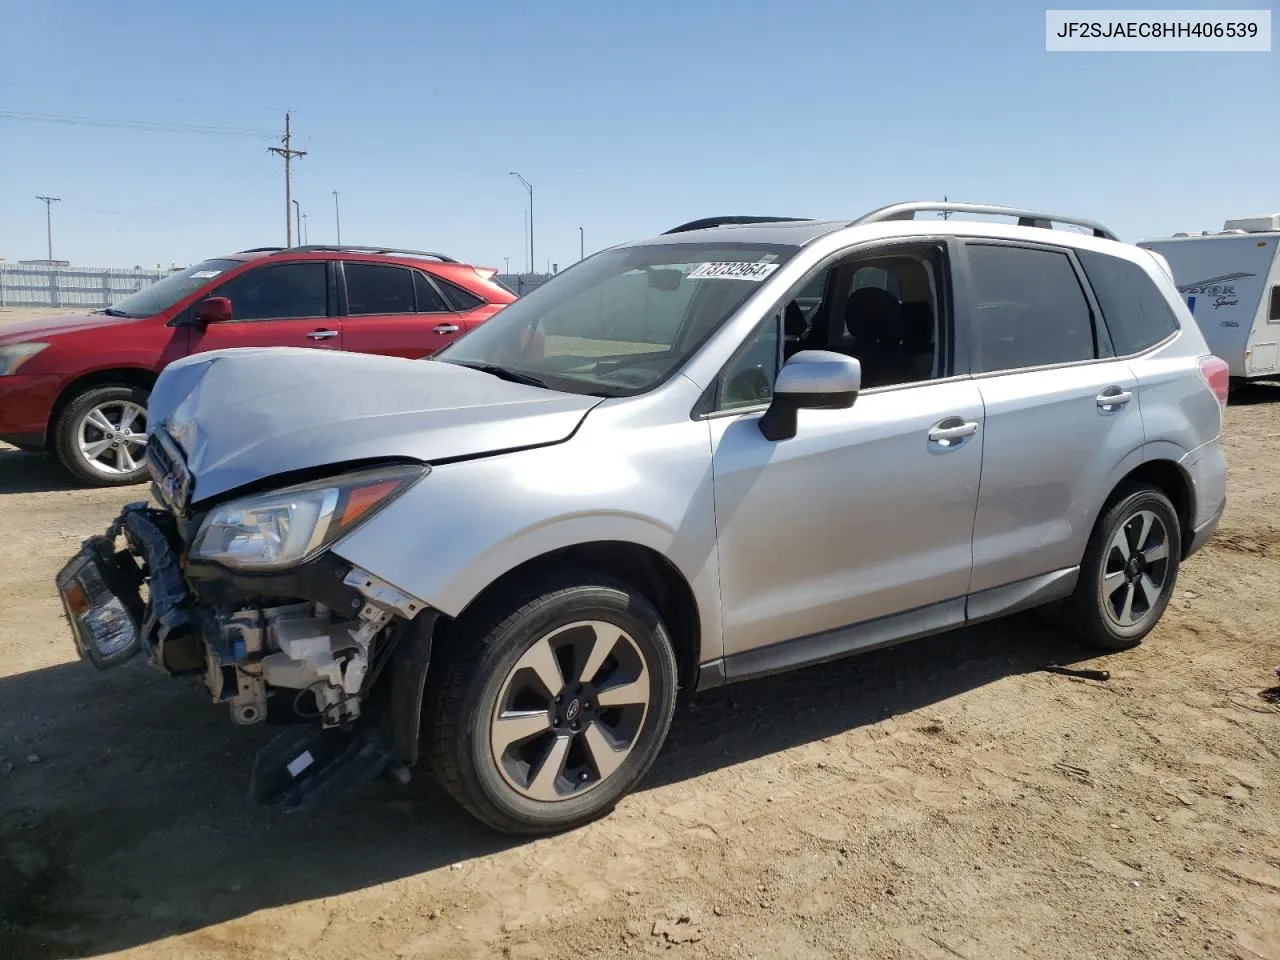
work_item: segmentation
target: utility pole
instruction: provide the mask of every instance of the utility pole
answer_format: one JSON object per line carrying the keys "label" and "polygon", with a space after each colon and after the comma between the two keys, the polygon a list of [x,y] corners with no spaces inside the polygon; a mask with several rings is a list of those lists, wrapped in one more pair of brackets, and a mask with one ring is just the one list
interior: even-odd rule
{"label": "utility pole", "polygon": [[292,149],[291,142],[290,113],[286,111],[285,130],[282,138],[283,148],[277,147],[269,147],[268,151],[284,158],[285,164],[286,206],[286,246],[290,247],[294,246],[292,233],[293,221],[292,217],[291,172],[291,158],[306,156],[306,151]]}
{"label": "utility pole", "polygon": [[534,253],[534,230],[533,197],[533,186],[521,175],[517,172],[511,170],[510,175],[517,177],[527,190],[529,197],[529,209],[528,213],[529,217],[528,227],[529,247],[529,259],[531,272],[536,270],[536,261]]}
{"label": "utility pole", "polygon": [[584,258],[584,236],[583,227],[579,225],[580,241],[580,260]]}
{"label": "utility pole", "polygon": [[51,266],[53,259],[52,253],[51,214],[51,204],[54,202],[59,202],[61,198],[49,196],[37,196],[37,199],[43,201],[46,205],[47,246],[47,258]]}
{"label": "utility pole", "polygon": [[341,245],[339,206],[339,192],[336,190],[332,190],[335,209],[335,222],[337,245]]}
{"label": "utility pole", "polygon": [[[950,219],[950,211],[943,211],[941,215],[942,219],[946,220]],[[947,195],[944,195],[944,202],[948,201]]]}
{"label": "utility pole", "polygon": [[299,244],[302,244],[302,216],[300,210],[300,202],[293,198],[292,203],[294,209],[295,223],[296,230],[295,234]]}

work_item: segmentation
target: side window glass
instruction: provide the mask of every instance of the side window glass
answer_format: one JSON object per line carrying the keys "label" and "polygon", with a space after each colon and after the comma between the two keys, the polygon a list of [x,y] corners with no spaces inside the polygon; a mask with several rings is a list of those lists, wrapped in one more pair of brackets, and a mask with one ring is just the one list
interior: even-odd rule
{"label": "side window glass", "polygon": [[1168,302],[1149,275],[1138,265],[1120,258],[1085,250],[1077,250],[1077,255],[1097,299],[1118,356],[1124,356],[1140,352],[1160,342],[1178,329],[1178,321]]}
{"label": "side window glass", "polygon": [[416,312],[413,279],[408,268],[382,264],[347,262],[344,266],[349,314],[353,316],[410,313]]}
{"label": "side window glass", "polygon": [[1096,356],[1090,310],[1069,257],[1062,252],[992,244],[971,244],[967,246],[974,300],[972,312],[973,372],[981,373],[1092,359]]}
{"label": "side window glass", "polygon": [[457,312],[464,312],[483,305],[485,301],[479,297],[450,282],[443,280],[438,275],[435,279],[450,307]]}
{"label": "side window glass", "polygon": [[430,281],[420,272],[414,270],[413,275],[414,290],[416,297],[416,310],[420,313],[426,313],[449,312],[449,308]]}
{"label": "side window glass", "polygon": [[1280,322],[1280,285],[1272,287],[1269,310],[1269,322]]}
{"label": "side window glass", "polygon": [[717,394],[717,408],[722,410],[768,403],[772,397],[773,386],[777,376],[779,352],[779,317],[775,313],[747,340],[721,374]]}
{"label": "side window glass", "polygon": [[213,295],[231,299],[233,320],[239,321],[319,317],[327,315],[327,283],[326,264],[322,260],[257,267],[241,274],[219,287]]}

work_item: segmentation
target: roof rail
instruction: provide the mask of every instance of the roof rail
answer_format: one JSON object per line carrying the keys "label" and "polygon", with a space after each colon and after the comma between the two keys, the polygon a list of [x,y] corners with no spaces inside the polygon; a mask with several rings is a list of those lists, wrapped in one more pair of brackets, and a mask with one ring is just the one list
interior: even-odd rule
{"label": "roof rail", "polygon": [[238,251],[238,253],[248,253],[271,252],[281,251],[286,248],[275,246],[261,246]]}
{"label": "roof rail", "polygon": [[803,221],[810,218],[761,216],[725,216],[723,217],[711,217],[691,221],[665,231],[663,235],[672,234],[727,225],[741,225],[761,223],[769,223]]}
{"label": "roof rail", "polygon": [[382,254],[396,254],[430,258],[447,263],[457,263],[457,260],[441,253],[428,251],[378,246],[362,246],[327,244],[317,244],[313,245],[303,245],[286,248],[269,248],[277,249],[281,252],[298,253],[321,252],[348,252]]}
{"label": "roof rail", "polygon": [[897,220],[912,220],[918,212],[939,212],[996,215],[1017,218],[1018,225],[1052,229],[1053,222],[1083,227],[1090,230],[1093,236],[1113,240],[1119,239],[1112,231],[1096,222],[1080,218],[1055,215],[1011,207],[955,202],[918,201],[893,204],[873,211],[853,221],[854,225]]}

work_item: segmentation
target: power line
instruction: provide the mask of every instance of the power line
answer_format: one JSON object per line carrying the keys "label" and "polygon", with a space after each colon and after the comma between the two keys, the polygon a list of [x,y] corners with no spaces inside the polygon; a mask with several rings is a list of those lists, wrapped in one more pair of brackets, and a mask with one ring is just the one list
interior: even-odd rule
{"label": "power line", "polygon": [[154,132],[186,133],[190,134],[263,138],[273,136],[270,132],[256,130],[205,125],[169,123],[165,122],[111,118],[99,118],[58,115],[6,112],[0,111],[0,118],[24,122],[37,122],[76,126],[84,126]]}
{"label": "power line", "polygon": [[291,149],[290,113],[286,111],[285,130],[282,138],[283,148],[277,147],[269,147],[268,151],[284,158],[285,168],[286,202],[286,247],[293,247],[292,223],[291,218],[292,209],[291,182],[291,161],[293,157],[301,157],[306,155],[306,151]]}

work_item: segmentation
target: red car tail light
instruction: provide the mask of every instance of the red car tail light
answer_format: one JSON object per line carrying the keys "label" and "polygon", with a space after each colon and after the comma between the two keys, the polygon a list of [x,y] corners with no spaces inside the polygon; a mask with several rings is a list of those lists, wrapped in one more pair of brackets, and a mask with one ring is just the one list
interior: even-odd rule
{"label": "red car tail light", "polygon": [[1225,361],[1214,355],[1208,355],[1200,358],[1199,363],[1199,371],[1202,378],[1215,395],[1220,405],[1226,408],[1229,389],[1229,366]]}

